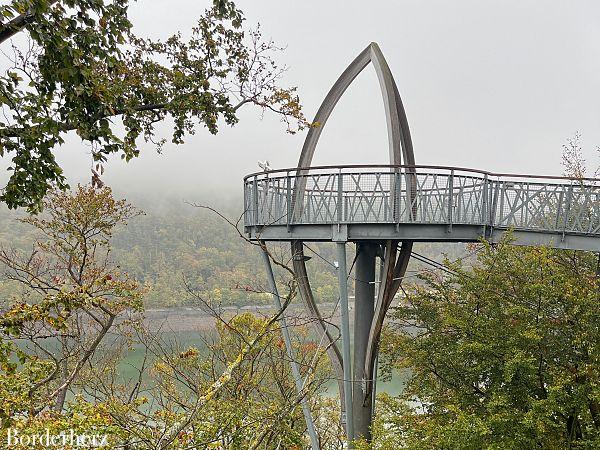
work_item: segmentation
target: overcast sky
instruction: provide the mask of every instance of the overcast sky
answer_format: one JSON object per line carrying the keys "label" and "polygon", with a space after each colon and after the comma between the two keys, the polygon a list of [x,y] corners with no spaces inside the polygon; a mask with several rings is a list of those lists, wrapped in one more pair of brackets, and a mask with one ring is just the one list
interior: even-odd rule
{"label": "overcast sky", "polygon": [[[578,130],[582,133],[584,150],[591,166],[597,162],[596,149],[600,141],[600,3],[596,1],[484,1],[480,0],[344,1],[295,1],[239,0],[238,5],[245,11],[248,26],[260,22],[264,35],[287,47],[278,60],[289,67],[284,83],[298,86],[306,115],[311,119],[329,88],[352,59],[372,40],[379,44],[394,75],[409,119],[417,163],[474,167],[492,171],[561,175],[561,145]],[[258,111],[248,108],[241,113],[241,122],[233,128],[223,127],[216,137],[202,129],[182,146],[167,146],[162,155],[157,155],[151,145],[141,144],[143,156],[127,164],[115,159],[107,166],[106,180],[120,192],[166,193],[192,200],[195,192],[202,198],[208,193],[228,191],[228,196],[239,192],[243,175],[257,170],[257,160],[269,159],[273,168],[295,166],[305,133],[290,137],[276,117],[266,116],[261,120]],[[342,98],[323,132],[313,164],[360,163],[387,163],[387,139],[382,99],[373,68],[364,71]],[[209,1],[139,0],[130,7],[137,34],[165,38],[176,31],[187,32]],[[71,182],[89,180],[89,152],[74,138],[57,152]]]}

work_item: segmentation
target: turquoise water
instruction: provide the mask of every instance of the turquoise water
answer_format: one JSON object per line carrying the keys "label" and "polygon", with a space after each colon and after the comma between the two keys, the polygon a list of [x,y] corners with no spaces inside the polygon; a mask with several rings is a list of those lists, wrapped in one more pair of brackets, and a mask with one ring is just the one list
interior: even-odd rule
{"label": "turquoise water", "polygon": [[[376,391],[378,393],[386,393],[392,396],[397,396],[402,393],[409,375],[406,372],[394,371],[390,380],[385,381],[380,377],[377,378]],[[325,395],[332,397],[338,396],[338,383],[334,380],[330,380],[326,385]]]}
{"label": "turquoise water", "polygon": [[[133,347],[119,364],[119,372],[124,382],[136,379],[138,374],[138,368],[142,365],[144,358],[144,348],[141,344]],[[204,344],[199,333],[187,331],[180,332],[168,332],[164,333],[165,340],[172,342],[176,341],[179,346],[179,350],[184,350],[190,347],[195,347],[199,349],[201,354],[204,348]],[[401,394],[407,380],[408,376],[407,372],[394,371],[392,375],[391,380],[385,381],[379,375],[376,388],[378,394],[384,392],[393,396]],[[324,395],[332,397],[338,396],[338,388],[336,380],[331,380],[326,383]]]}

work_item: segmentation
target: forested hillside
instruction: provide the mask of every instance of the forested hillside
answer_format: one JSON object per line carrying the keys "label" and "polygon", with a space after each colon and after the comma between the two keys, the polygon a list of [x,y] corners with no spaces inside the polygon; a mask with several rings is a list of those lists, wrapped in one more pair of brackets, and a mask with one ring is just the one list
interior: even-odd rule
{"label": "forested hillside", "polygon": [[[258,248],[244,241],[230,224],[213,212],[179,201],[141,199],[133,204],[141,205],[142,215],[132,218],[128,224],[119,228],[112,240],[113,248],[112,258],[135,279],[144,284],[148,289],[144,299],[147,308],[158,308],[198,304],[198,294],[205,300],[224,305],[237,305],[258,304],[270,301],[269,296],[259,292],[266,283]],[[26,215],[1,208],[0,213],[0,245],[5,247],[30,248],[36,237],[32,228],[18,220]],[[320,301],[331,301],[337,294],[337,279],[332,267],[316,257],[311,267],[314,272],[314,287]],[[237,221],[241,207],[230,201],[219,210],[233,221]],[[3,300],[9,299],[16,287],[3,279],[0,290]],[[332,260],[327,248],[322,248],[324,256]]]}
{"label": "forested hillside", "polygon": [[[135,279],[144,284],[148,290],[144,297],[146,308],[161,308],[173,306],[198,305],[198,295],[205,300],[225,306],[270,303],[270,297],[259,291],[267,285],[258,249],[241,238],[233,227],[212,211],[192,205],[181,200],[139,197],[131,202],[145,213],[131,219],[127,225],[120,227],[113,238],[113,259]],[[330,302],[337,300],[337,276],[332,264],[335,259],[335,249],[333,245],[309,245],[306,254],[312,258],[308,266],[314,291],[319,302]],[[31,226],[19,222],[18,218],[24,217],[26,213],[10,211],[3,207],[0,211],[0,244],[5,247],[30,248],[36,237]],[[459,257],[465,252],[462,245],[446,246],[431,244],[417,245],[417,251],[441,262],[444,252],[453,257]],[[242,207],[234,198],[220,202],[219,211],[234,223],[238,220]],[[0,292],[3,301],[8,300],[17,287],[2,279]],[[287,246],[272,246],[273,251],[290,253]]]}

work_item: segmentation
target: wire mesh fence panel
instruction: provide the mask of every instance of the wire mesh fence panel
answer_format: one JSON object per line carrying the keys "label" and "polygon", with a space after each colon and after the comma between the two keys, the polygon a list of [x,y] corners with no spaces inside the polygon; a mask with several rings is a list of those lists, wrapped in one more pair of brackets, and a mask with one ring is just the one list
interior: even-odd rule
{"label": "wire mesh fence panel", "polygon": [[343,210],[341,216],[343,222],[354,223],[367,223],[390,222],[392,216],[390,204],[391,180],[394,174],[386,173],[346,173],[338,175],[341,177],[341,193],[343,200]]}
{"label": "wire mesh fence panel", "polygon": [[486,201],[484,197],[488,193],[485,179],[477,177],[470,177],[454,176],[453,181],[453,203],[452,222],[458,224],[467,224],[482,223],[486,220],[484,208]]}
{"label": "wire mesh fence panel", "polygon": [[569,192],[569,203],[566,205],[564,227],[566,232],[574,232],[586,234],[598,234],[600,230],[600,186],[590,186],[574,185]]}
{"label": "wire mesh fence panel", "polygon": [[577,233],[587,234],[592,233],[598,233],[600,225],[600,189],[594,185],[584,186],[578,186],[571,184],[530,183],[526,182],[501,181],[500,186],[501,195],[497,219],[495,226],[507,228],[511,227],[528,230]]}
{"label": "wire mesh fence panel", "polygon": [[534,229],[545,230],[554,228],[556,224],[556,212],[558,212],[560,195],[563,190],[564,186],[551,186],[546,184],[506,181],[501,183],[500,209],[495,226],[502,227],[515,227],[526,229]]}
{"label": "wire mesh fence panel", "polygon": [[304,187],[303,191],[298,192],[295,199],[293,223],[333,223],[336,217],[336,212],[338,200],[337,195],[337,174],[316,174],[297,177],[296,183],[300,183]]}

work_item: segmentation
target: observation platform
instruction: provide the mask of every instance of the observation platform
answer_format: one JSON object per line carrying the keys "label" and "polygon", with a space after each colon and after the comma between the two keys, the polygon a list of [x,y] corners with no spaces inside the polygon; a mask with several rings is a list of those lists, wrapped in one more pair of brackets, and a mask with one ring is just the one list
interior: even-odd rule
{"label": "observation platform", "polygon": [[[482,239],[497,243],[509,230],[516,245],[547,245],[555,248],[600,251],[600,180],[524,175],[499,174],[463,168],[416,165],[411,136],[405,111],[391,71],[378,45],[371,42],[344,70],[327,94],[312,121],[319,126],[309,128],[296,168],[255,173],[244,177],[244,225],[249,238],[258,241],[289,241],[298,289],[316,332],[325,347],[338,383],[342,416],[349,449],[353,439],[361,437],[370,442],[377,376],[376,372],[380,338],[386,315],[405,276],[415,241],[472,242]],[[368,64],[375,70],[383,98],[387,129],[390,165],[311,166],[319,138],[334,108],[346,90]],[[310,285],[303,241],[336,241],[340,300],[340,327],[334,330],[321,314]],[[355,304],[353,346],[350,341],[347,252],[347,242],[357,242],[355,261],[350,269],[355,271]],[[304,385],[293,357],[294,352],[283,312],[280,320],[298,391],[301,395]],[[266,244],[261,246],[275,306],[282,308]],[[319,444],[309,406],[302,396],[301,402],[313,450],[318,450]],[[339,330],[343,339],[340,352],[336,335]],[[380,274],[376,295],[375,288],[377,270]]]}
{"label": "observation platform", "polygon": [[548,245],[555,248],[600,251],[600,180],[544,176],[501,174],[463,168],[419,165],[347,165],[284,169],[251,174],[244,178],[244,226],[250,239],[268,241],[375,241],[398,240],[403,241],[474,242],[482,239],[497,243],[509,229],[516,245]]}

